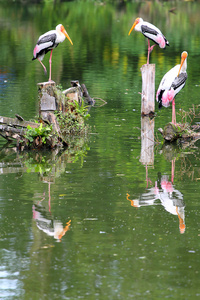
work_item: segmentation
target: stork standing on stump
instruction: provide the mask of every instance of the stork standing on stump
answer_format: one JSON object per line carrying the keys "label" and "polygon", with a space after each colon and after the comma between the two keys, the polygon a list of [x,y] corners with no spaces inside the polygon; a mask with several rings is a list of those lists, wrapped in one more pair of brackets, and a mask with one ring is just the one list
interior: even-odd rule
{"label": "stork standing on stump", "polygon": [[148,40],[148,49],[147,64],[149,64],[149,60],[150,54],[152,51],[155,45],[150,46],[150,40],[154,41],[160,48],[165,48],[167,44],[168,47],[169,45],[169,43],[165,37],[162,33],[157,27],[152,24],[148,22],[143,21],[143,19],[141,18],[136,18],[136,19],[131,28],[129,32],[129,36],[132,31],[134,28],[136,32],[137,31],[141,32]]}
{"label": "stork standing on stump", "polygon": [[159,104],[159,109],[163,106],[167,107],[171,104],[169,103],[172,102],[172,123],[176,125],[175,103],[175,97],[178,92],[184,87],[187,79],[187,75],[186,71],[187,67],[187,58],[188,54],[185,50],[181,55],[181,64],[179,64],[175,66],[165,74],[161,81],[156,94],[156,100],[157,100]]}
{"label": "stork standing on stump", "polygon": [[45,74],[47,74],[46,68],[42,62],[43,59],[45,54],[49,51],[51,51],[50,55],[49,64],[50,68],[49,73],[49,81],[51,81],[51,71],[52,55],[53,49],[57,47],[58,45],[64,41],[66,37],[70,42],[73,46],[73,44],[70,38],[63,25],[59,24],[60,25],[57,25],[55,30],[51,30],[47,32],[40,36],[35,47],[33,51],[33,56],[32,60],[38,59],[39,63],[40,62],[44,69]]}

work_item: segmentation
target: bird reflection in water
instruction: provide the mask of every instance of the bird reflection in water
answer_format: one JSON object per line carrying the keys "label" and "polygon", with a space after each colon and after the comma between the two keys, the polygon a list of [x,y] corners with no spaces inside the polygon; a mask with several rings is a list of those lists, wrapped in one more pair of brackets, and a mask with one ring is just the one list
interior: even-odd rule
{"label": "bird reflection in water", "polygon": [[41,200],[36,203],[38,204],[34,204],[32,208],[33,214],[33,218],[36,222],[37,227],[44,232],[49,236],[53,236],[57,241],[61,241],[61,239],[65,234],[66,232],[70,230],[71,223],[71,219],[67,222],[65,228],[60,220],[55,220],[51,212],[51,205],[50,200],[51,202],[50,193],[50,182],[49,184],[49,191],[48,210],[45,206],[41,205],[45,198],[45,195]]}
{"label": "bird reflection in water", "polygon": [[[126,197],[129,202],[130,200],[131,206],[139,208],[139,207],[153,205],[160,205],[160,204],[164,207],[166,211],[174,215],[177,215],[179,220],[179,230],[182,235],[185,231],[185,211],[184,213],[185,205],[183,199],[183,194],[178,190],[174,188],[173,182],[174,178],[175,160],[172,160],[172,167],[171,180],[169,180],[167,175],[161,176],[160,172],[158,175],[158,179],[155,183],[155,186],[151,188],[148,188],[148,192],[141,194],[139,199],[135,199],[131,200],[129,194],[127,193]],[[155,200],[160,200],[160,203],[159,203]]]}

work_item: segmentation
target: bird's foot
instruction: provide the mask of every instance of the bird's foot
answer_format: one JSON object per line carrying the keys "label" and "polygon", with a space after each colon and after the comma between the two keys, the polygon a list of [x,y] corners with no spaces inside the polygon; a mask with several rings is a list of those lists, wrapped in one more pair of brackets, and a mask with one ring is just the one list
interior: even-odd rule
{"label": "bird's foot", "polygon": [[155,44],[153,45],[152,46],[148,48],[149,54],[153,51],[153,48],[157,45]]}
{"label": "bird's foot", "polygon": [[148,39],[148,53],[147,60],[147,64],[149,64],[150,53],[154,50],[153,49],[156,45],[157,44],[152,45],[151,47]]}

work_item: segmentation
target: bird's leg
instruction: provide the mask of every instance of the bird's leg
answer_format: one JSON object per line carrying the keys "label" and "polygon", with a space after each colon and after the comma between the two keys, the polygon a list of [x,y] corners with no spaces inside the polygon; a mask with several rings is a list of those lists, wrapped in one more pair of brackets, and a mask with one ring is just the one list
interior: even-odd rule
{"label": "bird's leg", "polygon": [[151,46],[150,47],[150,42],[148,38],[148,51],[147,64],[149,64],[149,59],[151,51],[152,52],[155,45],[155,44]]}
{"label": "bird's leg", "polygon": [[171,174],[171,181],[173,185],[174,176],[175,168],[175,160],[176,159],[172,160]]}
{"label": "bird's leg", "polygon": [[150,42],[148,38],[148,53],[147,60],[147,64],[149,64],[149,60],[150,52]]}
{"label": "bird's leg", "polygon": [[176,125],[176,120],[175,107],[175,99],[173,99],[172,104],[172,124]]}
{"label": "bird's leg", "polygon": [[50,71],[49,76],[49,81],[51,81],[51,68],[52,58],[52,54],[53,50],[52,48],[50,55],[49,63],[50,69],[49,73]]}
{"label": "bird's leg", "polygon": [[51,200],[50,187],[50,183],[51,185],[50,181],[48,184],[48,188],[49,200],[48,202],[49,206],[49,211],[51,214]]}
{"label": "bird's leg", "polygon": [[47,75],[47,72],[46,68],[42,62],[39,58],[37,58],[38,60],[41,64],[43,66],[45,75]]}

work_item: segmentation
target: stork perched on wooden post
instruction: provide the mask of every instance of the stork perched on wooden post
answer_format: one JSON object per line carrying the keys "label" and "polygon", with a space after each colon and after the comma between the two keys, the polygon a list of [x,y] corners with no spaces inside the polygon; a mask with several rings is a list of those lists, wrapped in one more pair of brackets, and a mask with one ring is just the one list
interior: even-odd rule
{"label": "stork perched on wooden post", "polygon": [[147,64],[149,64],[149,60],[150,54],[152,51],[155,45],[150,46],[150,40],[154,41],[160,48],[165,48],[167,44],[168,47],[169,45],[169,43],[165,37],[162,33],[157,27],[152,24],[148,22],[143,21],[143,19],[141,18],[136,18],[136,19],[131,28],[129,32],[129,36],[132,31],[134,28],[136,32],[137,31],[141,32],[148,40],[148,51]]}
{"label": "stork perched on wooden post", "polygon": [[45,54],[49,51],[51,51],[49,62],[50,69],[49,74],[49,81],[51,81],[51,69],[52,55],[53,49],[57,47],[58,45],[64,41],[66,37],[70,42],[73,46],[73,44],[70,38],[63,25],[59,24],[60,25],[57,25],[55,30],[51,30],[47,32],[40,36],[35,47],[33,52],[33,56],[32,60],[38,59],[39,63],[40,62],[44,69],[45,74],[47,73],[46,68],[42,62],[43,59]]}

